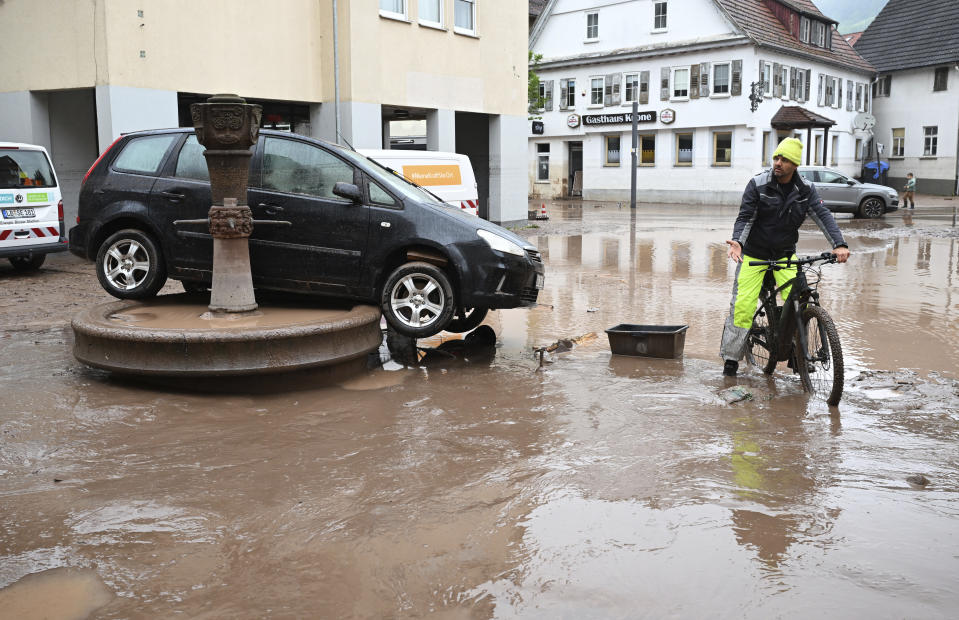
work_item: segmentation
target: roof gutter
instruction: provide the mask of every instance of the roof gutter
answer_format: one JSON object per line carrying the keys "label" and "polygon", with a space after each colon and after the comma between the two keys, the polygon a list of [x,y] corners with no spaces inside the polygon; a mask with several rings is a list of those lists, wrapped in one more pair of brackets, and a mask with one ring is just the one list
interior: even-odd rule
{"label": "roof gutter", "polygon": [[633,48],[624,50],[607,52],[585,56],[571,57],[545,61],[540,61],[537,68],[541,70],[546,69],[593,65],[609,62],[619,62],[654,57],[675,55],[698,51],[738,47],[753,43],[747,36],[716,42],[697,43],[668,47]]}

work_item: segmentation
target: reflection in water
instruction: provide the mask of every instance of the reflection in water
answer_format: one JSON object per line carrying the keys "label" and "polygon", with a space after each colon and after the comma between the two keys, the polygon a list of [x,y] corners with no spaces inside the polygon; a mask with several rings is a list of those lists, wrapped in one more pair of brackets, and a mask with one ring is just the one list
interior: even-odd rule
{"label": "reflection in water", "polygon": [[690,272],[690,264],[691,256],[689,243],[682,241],[673,241],[671,244],[671,270],[674,276],[679,277],[688,277]]}
{"label": "reflection in water", "polygon": [[636,260],[635,264],[637,273],[649,274],[653,272],[653,258],[654,254],[653,250],[654,246],[653,241],[646,239],[642,239],[637,242]]}
{"label": "reflection in water", "polygon": [[567,261],[578,266],[582,261],[582,257],[583,239],[582,235],[571,235],[566,238]]}
{"label": "reflection in water", "polygon": [[619,241],[616,239],[604,239],[602,244],[603,246],[603,255],[602,266],[605,268],[613,268],[618,269],[619,265]]}

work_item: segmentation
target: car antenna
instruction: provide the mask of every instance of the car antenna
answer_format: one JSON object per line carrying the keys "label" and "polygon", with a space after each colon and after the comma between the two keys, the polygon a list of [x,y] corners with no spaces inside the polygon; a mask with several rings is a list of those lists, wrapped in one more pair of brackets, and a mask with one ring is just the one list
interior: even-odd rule
{"label": "car antenna", "polygon": [[352,151],[356,152],[356,150],[348,140],[341,134],[337,133],[339,139],[343,140]]}

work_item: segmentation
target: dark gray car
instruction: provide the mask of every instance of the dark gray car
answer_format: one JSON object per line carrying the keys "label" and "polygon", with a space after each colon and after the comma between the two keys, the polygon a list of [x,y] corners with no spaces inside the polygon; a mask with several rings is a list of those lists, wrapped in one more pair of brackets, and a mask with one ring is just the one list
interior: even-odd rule
{"label": "dark gray car", "polygon": [[857,217],[878,218],[889,212],[898,210],[898,193],[891,187],[869,183],[862,183],[834,169],[822,166],[800,166],[797,171],[805,180],[813,182],[825,205],[834,213],[852,213]]}

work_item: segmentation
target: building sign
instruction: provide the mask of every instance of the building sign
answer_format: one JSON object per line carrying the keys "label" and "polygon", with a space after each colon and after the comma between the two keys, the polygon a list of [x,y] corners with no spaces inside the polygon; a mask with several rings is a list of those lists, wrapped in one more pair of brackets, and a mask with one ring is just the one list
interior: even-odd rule
{"label": "building sign", "polygon": [[532,121],[532,134],[537,135],[544,135],[544,123],[541,121]]}
{"label": "building sign", "polygon": [[567,118],[567,126],[570,128],[577,128],[580,124],[580,116],[577,114],[570,114]]}
{"label": "building sign", "polygon": [[675,118],[675,111],[667,108],[661,111],[660,116],[660,121],[665,124],[670,124],[674,122]]}
{"label": "building sign", "polygon": [[[585,126],[590,126],[614,124],[632,123],[632,113],[620,113],[617,114],[586,115],[581,118]],[[641,123],[652,122],[656,120],[656,111],[637,112],[637,122]]]}

